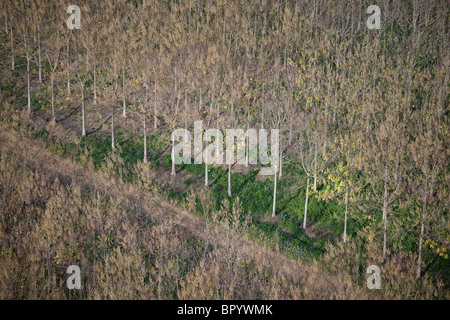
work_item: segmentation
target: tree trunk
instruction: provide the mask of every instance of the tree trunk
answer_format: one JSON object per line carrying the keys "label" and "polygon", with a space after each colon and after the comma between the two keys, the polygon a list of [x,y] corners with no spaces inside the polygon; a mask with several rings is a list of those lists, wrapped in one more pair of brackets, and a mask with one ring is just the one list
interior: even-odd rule
{"label": "tree trunk", "polygon": [[156,80],[155,82],[154,93],[154,97],[153,101],[154,105],[154,129],[157,129],[157,114],[156,97]]}
{"label": "tree trunk", "polygon": [[11,66],[12,70],[15,70],[15,62],[14,49],[14,45],[13,30],[11,25],[10,39],[11,47]]}
{"label": "tree trunk", "polygon": [[346,191],[345,198],[345,210],[344,227],[343,242],[346,243],[347,239],[347,227],[348,209],[348,191]]}
{"label": "tree trunk", "polygon": [[69,56],[70,42],[68,38],[67,51],[67,64],[66,62],[67,68],[67,84],[68,96],[72,95],[71,94],[70,79],[69,61]]}
{"label": "tree trunk", "polygon": [[324,132],[323,151],[323,155],[325,158],[326,154],[327,141],[328,131],[328,102],[330,95],[331,82],[331,78],[330,76],[328,86],[327,95],[325,103],[324,116]]}
{"label": "tree trunk", "polygon": [[[334,124],[336,120],[337,102],[337,91],[335,88],[334,96],[333,113],[333,117],[332,121]],[[338,81],[339,63],[339,59],[338,59],[336,68],[335,79],[334,83],[336,84]]]}
{"label": "tree trunk", "polygon": [[[27,109],[28,113],[31,113],[31,97],[30,80],[30,60],[28,56],[27,58],[27,99]],[[26,54],[28,55],[28,53]]]}
{"label": "tree trunk", "polygon": [[383,248],[383,260],[386,260],[387,252],[386,254],[387,246],[387,216],[384,221],[384,231]]}
{"label": "tree trunk", "polygon": [[[250,136],[246,135],[246,151],[245,162],[245,166],[248,167],[249,161],[249,137]],[[249,114],[248,112],[247,121],[247,133],[249,129]],[[276,173],[275,174],[276,176]]]}
{"label": "tree trunk", "polygon": [[228,167],[228,195],[230,198],[232,194],[231,193],[231,164],[229,164]]}
{"label": "tree trunk", "polygon": [[384,221],[386,219],[387,211],[388,194],[387,185],[387,162],[385,166],[384,179],[384,188],[383,205],[383,215],[382,217]]}
{"label": "tree trunk", "polygon": [[383,244],[383,260],[386,260],[387,240],[387,216],[388,204],[387,187],[387,183],[385,179],[384,199],[383,200],[383,214],[384,226],[383,237],[384,235]]}
{"label": "tree trunk", "polygon": [[52,122],[55,123],[56,121],[55,116],[54,99],[54,74],[52,71],[51,76],[51,99],[52,117]]}
{"label": "tree trunk", "polygon": [[126,117],[126,110],[125,93],[125,80],[124,65],[123,67],[123,113],[123,117]]}
{"label": "tree trunk", "polygon": [[171,175],[175,175],[176,173],[175,165],[175,161],[174,144],[174,137],[172,137],[172,150],[171,154],[172,160],[172,168]]}
{"label": "tree trunk", "polygon": [[317,190],[317,153],[318,155],[317,145],[315,146],[314,163],[314,190]]}
{"label": "tree trunk", "polygon": [[174,72],[174,93],[176,97],[177,94],[177,71],[175,67]]}
{"label": "tree trunk", "polygon": [[307,187],[306,191],[305,208],[304,215],[303,228],[306,229],[307,215],[308,200],[309,194],[309,182],[310,178],[308,173],[307,178]]}
{"label": "tree trunk", "polygon": [[289,137],[288,144],[291,145],[292,141],[293,134],[292,136],[293,130],[293,115],[291,115],[291,117],[289,127]]}
{"label": "tree trunk", "polygon": [[265,116],[264,113],[264,105],[262,105],[261,110],[261,129],[265,128],[264,127]]}
{"label": "tree trunk", "polygon": [[184,122],[186,131],[188,129],[187,118],[187,105],[188,107],[187,100],[187,94],[185,91],[185,95],[184,110]]}
{"label": "tree trunk", "polygon": [[280,157],[279,172],[279,178],[283,177],[282,176],[282,162],[283,164],[282,160],[283,158],[283,154],[281,151],[280,153]]}
{"label": "tree trunk", "polygon": [[96,65],[94,65],[93,76],[94,79],[93,80],[94,84],[93,82],[94,90],[94,102],[93,100],[94,105],[97,105],[97,94],[96,77]]}
{"label": "tree trunk", "polygon": [[41,49],[40,36],[40,32],[38,28],[38,78],[40,83],[42,83],[42,75],[41,58]]}
{"label": "tree trunk", "polygon": [[424,227],[426,219],[427,208],[428,196],[427,184],[427,180],[425,180],[425,186],[422,210],[421,228],[419,242],[418,264],[417,274],[417,278],[418,280],[421,276],[422,271],[421,267],[422,261],[422,251],[424,235]]}
{"label": "tree trunk", "polygon": [[144,164],[147,163],[147,145],[146,128],[146,121],[144,117],[144,128],[143,132],[144,136],[144,158],[143,160]]}
{"label": "tree trunk", "polygon": [[162,274],[162,270],[164,263],[163,264],[164,252],[163,242],[164,236],[162,230],[162,224],[160,227],[160,239],[159,243],[158,266],[158,273],[157,282],[158,280],[157,292],[158,300],[161,300],[162,283],[162,279],[163,275]]}
{"label": "tree trunk", "polygon": [[206,158],[205,161],[205,187],[208,187],[208,165],[207,161],[208,162]]}
{"label": "tree trunk", "polygon": [[113,107],[112,116],[112,121],[111,136],[112,140],[111,145],[113,151],[115,148],[115,143],[114,126],[114,109]]}
{"label": "tree trunk", "polygon": [[273,204],[272,217],[275,217],[276,209],[276,200],[277,184],[277,176],[276,171],[275,169],[274,178],[274,187]]}
{"label": "tree trunk", "polygon": [[86,136],[85,123],[85,113],[84,96],[84,86],[81,87],[82,110],[82,136]]}

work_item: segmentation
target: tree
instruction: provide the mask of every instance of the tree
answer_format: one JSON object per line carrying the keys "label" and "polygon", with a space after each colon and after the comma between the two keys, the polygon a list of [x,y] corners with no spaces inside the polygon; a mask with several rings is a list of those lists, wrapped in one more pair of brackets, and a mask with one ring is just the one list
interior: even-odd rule
{"label": "tree", "polygon": [[60,36],[60,32],[57,28],[56,35],[56,39],[52,39],[46,46],[47,48],[46,53],[50,68],[51,95],[52,122],[54,123],[56,122],[54,100],[55,100],[54,87],[55,74],[60,62],[61,50],[62,50]]}
{"label": "tree", "polygon": [[43,20],[47,18],[46,16],[46,12],[53,13],[48,10],[47,6],[48,4],[37,1],[31,1],[31,10],[32,14],[31,18],[33,22],[34,28],[35,40],[37,47],[38,81],[42,84],[42,60],[41,31],[42,25]]}
{"label": "tree", "polygon": [[365,173],[369,181],[372,188],[371,200],[379,203],[381,207],[383,222],[383,259],[387,258],[387,230],[390,206],[396,199],[401,190],[402,176],[402,167],[404,152],[404,141],[401,139],[402,135],[402,123],[400,120],[404,115],[407,120],[406,114],[401,114],[401,106],[399,89],[400,85],[394,85],[395,81],[391,81],[393,84],[386,100],[370,102],[366,107],[370,110],[371,127],[366,141],[362,146],[362,151],[366,158],[366,169]]}
{"label": "tree", "polygon": [[[30,6],[32,5],[29,3],[20,1],[18,4],[19,10],[18,15],[19,19],[17,21],[17,28],[23,38],[23,43],[25,51],[26,64],[27,68],[27,111],[30,115],[31,111],[31,71],[30,64],[33,57],[35,53],[32,47],[32,38],[31,40],[32,25],[26,16],[32,12]],[[12,47],[12,54],[14,54],[14,48]],[[14,42],[15,41],[11,40],[12,46]],[[13,70],[14,68],[14,61],[13,63]],[[12,37],[12,30],[11,35]]]}
{"label": "tree", "polygon": [[147,155],[147,142],[146,125],[146,118],[144,115],[143,120],[144,124],[143,128],[144,144],[144,155],[143,162],[146,163],[147,163],[148,156]]}
{"label": "tree", "polygon": [[411,140],[408,146],[408,153],[413,161],[408,180],[417,192],[416,210],[420,212],[420,225],[417,268],[417,278],[420,278],[422,274],[422,261],[424,241],[427,230],[425,230],[430,213],[435,210],[430,210],[430,202],[433,202],[437,188],[445,184],[445,181],[438,181],[443,177],[439,177],[448,162],[448,157],[445,152],[446,147],[445,145],[449,140],[449,131],[447,117],[444,110],[444,102],[443,95],[448,83],[449,73],[444,74],[441,70],[434,81],[427,77],[424,80],[424,85],[432,92],[428,101],[424,105],[414,112],[411,119],[410,134]]}
{"label": "tree", "polygon": [[85,40],[85,35],[82,31],[79,38],[80,43],[86,45],[82,47],[78,43],[77,48],[78,58],[76,62],[76,75],[78,79],[80,87],[81,93],[82,120],[82,136],[86,136],[85,117],[85,86],[88,79],[90,75],[90,70],[91,68],[89,58],[89,49],[88,44]]}
{"label": "tree", "polygon": [[314,157],[316,145],[310,122],[310,119],[306,120],[305,118],[304,123],[306,124],[304,128],[300,130],[298,141],[298,152],[299,160],[306,175],[306,184],[305,203],[303,224],[303,228],[306,229],[307,221],[308,202],[309,198],[310,179],[313,172],[314,166]]}

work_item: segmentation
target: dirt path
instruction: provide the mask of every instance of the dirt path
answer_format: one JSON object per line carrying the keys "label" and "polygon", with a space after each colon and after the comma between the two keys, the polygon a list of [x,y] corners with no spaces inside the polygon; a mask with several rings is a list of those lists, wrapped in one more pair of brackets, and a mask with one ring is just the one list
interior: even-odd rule
{"label": "dirt path", "polygon": [[[0,132],[0,149],[22,156],[24,162],[37,170],[47,172],[54,175],[71,178],[75,181],[84,183],[115,198],[125,207],[132,205],[138,206],[145,210],[150,217],[169,220],[189,230],[196,236],[203,239],[213,245],[232,249],[243,256],[252,259],[258,264],[275,272],[280,279],[294,282],[306,290],[300,294],[298,298],[317,299],[372,299],[376,297],[362,288],[351,283],[342,281],[336,276],[330,275],[317,264],[305,264],[243,238],[215,225],[209,224],[206,229],[206,221],[183,210],[157,195],[145,192],[135,185],[129,184],[113,178],[102,172],[92,170],[70,160],[62,158],[45,149],[39,141],[20,136],[13,132]],[[40,157],[32,157],[38,153]]]}

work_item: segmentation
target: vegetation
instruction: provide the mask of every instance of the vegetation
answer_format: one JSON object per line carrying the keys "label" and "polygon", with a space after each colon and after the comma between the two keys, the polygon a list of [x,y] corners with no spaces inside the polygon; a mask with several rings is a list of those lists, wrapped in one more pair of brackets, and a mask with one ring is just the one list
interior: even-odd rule
{"label": "vegetation", "polygon": [[[345,3],[258,0],[246,1],[90,1],[81,7],[81,30],[66,27],[67,12],[63,1],[46,1],[3,1],[1,14],[0,39],[1,62],[0,161],[0,280],[3,298],[28,299],[156,298],[160,299],[213,298],[218,299],[385,298],[408,299],[448,299],[450,279],[449,165],[449,103],[448,9],[444,1],[407,1],[383,2],[381,30],[366,28],[368,1]],[[260,176],[258,165],[173,164],[171,134],[175,128],[192,129],[196,120],[203,120],[203,129],[260,128],[280,129],[282,159],[276,176]],[[66,267],[72,264],[82,265],[84,289],[74,295],[64,285]],[[382,290],[371,292],[365,289],[366,268],[374,263],[382,269]]]}

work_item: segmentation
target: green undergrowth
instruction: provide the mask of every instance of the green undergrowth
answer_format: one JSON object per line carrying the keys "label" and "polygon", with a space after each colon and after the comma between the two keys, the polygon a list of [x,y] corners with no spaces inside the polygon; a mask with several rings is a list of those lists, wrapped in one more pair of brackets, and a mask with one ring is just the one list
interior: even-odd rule
{"label": "green undergrowth", "polygon": [[[305,195],[305,190],[301,189],[294,191],[288,190],[292,179],[294,166],[287,165],[285,169],[286,181],[282,178],[278,179],[277,190],[277,213],[280,217],[279,222],[273,221],[263,221],[271,213],[273,201],[273,177],[258,179],[259,170],[251,170],[248,174],[236,173],[231,173],[232,187],[232,197],[227,195],[228,177],[227,169],[219,167],[210,167],[208,172],[210,181],[209,192],[214,200],[215,210],[224,210],[224,202],[234,202],[238,197],[243,214],[251,216],[251,225],[248,236],[254,241],[262,242],[293,257],[299,257],[305,260],[312,258],[318,258],[325,250],[325,244],[331,241],[332,237],[308,237],[300,226],[303,218]],[[105,165],[107,155],[113,152],[122,159],[121,164],[122,179],[127,182],[137,182],[136,164],[143,161],[144,148],[143,143],[143,136],[134,136],[129,132],[117,126],[115,134],[115,151],[111,149],[111,136],[97,137],[89,135],[81,138],[79,143],[70,142],[63,143],[54,139],[48,141],[49,133],[43,128],[34,132],[33,137],[45,140],[47,148],[64,157],[68,157],[80,162],[88,155],[97,170]],[[147,136],[148,163],[150,167],[155,170],[159,168],[170,169],[171,164],[167,149],[170,136],[166,133]],[[309,197],[308,220],[320,223],[324,227],[336,224],[342,228],[344,222],[336,220],[336,211],[343,212],[339,205],[318,200],[314,197]],[[168,198],[182,204],[186,199],[188,192],[182,192],[175,190],[169,183],[160,184],[159,190]],[[204,176],[205,172],[204,164],[183,164],[177,168],[195,176]],[[193,184],[193,180],[188,179],[183,182],[187,185]],[[335,233],[340,235],[342,232],[338,226]],[[349,223],[349,232],[353,232],[351,223]]]}

